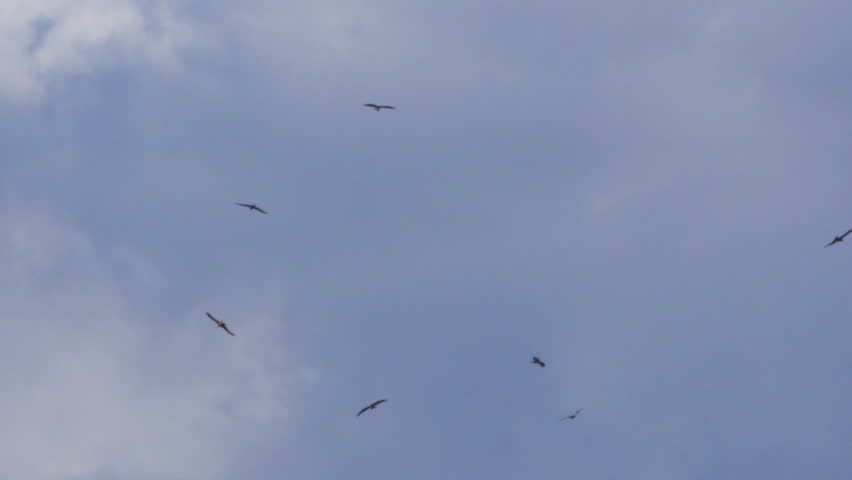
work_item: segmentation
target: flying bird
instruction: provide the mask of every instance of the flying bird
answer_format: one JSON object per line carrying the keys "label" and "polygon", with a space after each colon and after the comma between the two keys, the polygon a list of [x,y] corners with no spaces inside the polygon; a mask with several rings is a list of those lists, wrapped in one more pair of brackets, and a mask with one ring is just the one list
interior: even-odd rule
{"label": "flying bird", "polygon": [[356,417],[359,416],[365,412],[369,410],[373,410],[374,409],[380,404],[387,401],[387,399],[381,399],[367,406],[360,410],[356,416]]}
{"label": "flying bird", "polygon": [[535,355],[530,363],[538,365],[542,367],[542,368],[545,367],[545,363],[537,357]]}
{"label": "flying bird", "polygon": [[260,208],[255,204],[254,204],[234,203],[237,205],[248,208],[250,210],[254,210],[259,211],[259,212],[264,214],[268,214],[267,212]]}
{"label": "flying bird", "polygon": [[847,235],[851,232],[852,232],[852,228],[840,236],[835,237],[829,244],[825,245],[825,247],[828,247],[840,242],[842,242]]}
{"label": "flying bird", "polygon": [[224,330],[229,334],[233,336],[235,336],[235,334],[229,330],[225,322],[220,321],[214,317],[209,313],[206,312],[206,314],[210,319],[216,323],[218,327],[222,328]]}
{"label": "flying bird", "polygon": [[378,105],[370,103],[371,104],[364,104],[365,107],[369,107],[372,108],[376,111],[380,111],[383,109],[395,109],[395,107],[393,106],[382,105]]}
{"label": "flying bird", "polygon": [[574,413],[568,416],[561,418],[560,421],[567,420],[565,419],[570,419],[572,420],[576,418],[583,409],[582,408],[577,410]]}

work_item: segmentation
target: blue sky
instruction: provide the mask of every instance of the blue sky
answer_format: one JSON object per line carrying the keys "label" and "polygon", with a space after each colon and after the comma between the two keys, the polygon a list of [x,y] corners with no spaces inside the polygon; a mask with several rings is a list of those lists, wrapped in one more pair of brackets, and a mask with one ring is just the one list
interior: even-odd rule
{"label": "blue sky", "polygon": [[[852,173],[852,63],[849,2],[723,1],[698,5],[668,1],[492,2],[280,1],[11,1],[0,18],[0,60],[0,266],[4,409],[0,479],[69,480],[330,478],[588,479],[849,478],[852,471],[850,278],[851,245],[821,246],[852,226],[846,188]],[[238,334],[227,337],[203,316],[209,310]],[[357,419],[354,413],[379,397],[390,401]],[[264,217],[232,205],[255,202],[271,213]],[[397,105],[397,111],[370,111],[367,102]],[[557,420],[582,406],[584,412],[571,423]],[[527,363],[534,354],[548,363],[543,370]]]}

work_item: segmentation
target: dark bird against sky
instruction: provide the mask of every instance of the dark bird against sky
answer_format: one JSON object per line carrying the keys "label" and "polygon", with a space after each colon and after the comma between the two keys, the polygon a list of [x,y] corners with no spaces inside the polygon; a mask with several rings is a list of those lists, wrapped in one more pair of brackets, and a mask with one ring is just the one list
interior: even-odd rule
{"label": "dark bird against sky", "polygon": [[530,363],[538,365],[542,367],[545,367],[545,363],[537,357],[535,355]]}
{"label": "dark bird against sky", "polygon": [[372,108],[377,111],[377,112],[382,110],[383,109],[395,109],[395,107],[394,106],[382,105],[378,105],[370,103],[371,104],[364,104],[364,106]]}
{"label": "dark bird against sky", "polygon": [[267,212],[258,207],[256,204],[252,204],[236,203],[236,205],[237,205],[248,208],[250,210],[255,210],[261,212],[259,213],[267,214]]}
{"label": "dark bird against sky", "polygon": [[356,416],[356,417],[359,416],[365,412],[369,410],[373,410],[374,409],[380,404],[387,401],[387,399],[381,399],[367,406],[360,410]]}
{"label": "dark bird against sky", "polygon": [[840,242],[842,242],[847,235],[851,232],[852,232],[852,228],[840,236],[836,236],[829,244],[825,245],[825,247],[828,247]]}
{"label": "dark bird against sky", "polygon": [[206,312],[206,314],[210,319],[216,323],[218,327],[222,328],[224,330],[229,334],[233,336],[235,336],[235,334],[229,330],[227,326],[224,322],[220,321],[214,317],[209,313]]}
{"label": "dark bird against sky", "polygon": [[583,409],[582,408],[577,410],[574,413],[568,416],[561,418],[560,421],[562,421],[568,419],[575,419],[578,415]]}

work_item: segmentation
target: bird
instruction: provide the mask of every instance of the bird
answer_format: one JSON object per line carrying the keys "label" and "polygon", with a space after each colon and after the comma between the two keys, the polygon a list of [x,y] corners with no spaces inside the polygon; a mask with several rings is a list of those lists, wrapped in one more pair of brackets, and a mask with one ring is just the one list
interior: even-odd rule
{"label": "bird", "polygon": [[359,416],[365,412],[369,410],[373,410],[374,409],[380,404],[387,401],[387,399],[382,399],[377,401],[376,401],[360,410],[356,416],[356,417]]}
{"label": "bird", "polygon": [[530,363],[538,365],[542,367],[543,368],[545,367],[545,363],[537,357],[535,355]]}
{"label": "bird", "polygon": [[370,103],[371,104],[364,104],[363,106],[372,108],[377,112],[382,110],[383,109],[395,109],[395,107],[394,106],[382,105],[378,105]]}
{"label": "bird", "polygon": [[267,212],[260,208],[255,204],[254,204],[234,203],[237,205],[248,208],[250,210],[254,210],[259,211],[259,212],[264,214],[268,214]]}
{"label": "bird", "polygon": [[217,324],[217,326],[221,328],[226,331],[226,332],[232,336],[235,336],[235,334],[229,330],[225,322],[220,321],[214,317],[209,313],[205,312],[208,317]]}
{"label": "bird", "polygon": [[840,236],[836,236],[829,244],[825,245],[825,247],[828,247],[840,242],[842,242],[847,235],[851,232],[852,232],[852,228]]}
{"label": "bird", "polygon": [[571,420],[575,419],[578,415],[583,409],[581,408],[577,410],[572,414],[568,416],[561,418],[560,421],[566,420],[567,419],[571,419]]}

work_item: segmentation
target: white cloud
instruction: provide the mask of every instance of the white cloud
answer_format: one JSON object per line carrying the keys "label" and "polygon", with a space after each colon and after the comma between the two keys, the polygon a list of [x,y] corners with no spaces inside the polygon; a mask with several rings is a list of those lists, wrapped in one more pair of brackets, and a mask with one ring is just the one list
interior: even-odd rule
{"label": "white cloud", "polygon": [[[0,260],[14,267],[0,272],[3,334],[0,344],[0,358],[5,366],[0,421],[6,434],[0,442],[3,477],[42,480],[95,477],[181,479],[221,478],[227,476],[241,449],[260,437],[262,428],[283,423],[286,378],[278,364],[282,354],[278,323],[258,315],[233,338],[223,335],[198,312],[190,312],[172,322],[154,318],[152,312],[129,311],[130,295],[110,272],[116,271],[115,247],[106,247],[103,255],[90,237],[45,215],[32,213],[0,222]],[[146,285],[162,277],[155,265],[143,268]],[[143,257],[134,252],[133,262],[143,262]],[[137,299],[148,292],[133,292]]]}
{"label": "white cloud", "polygon": [[39,98],[53,77],[61,74],[90,73],[116,62],[137,62],[153,64],[163,68],[174,68],[179,65],[178,56],[180,49],[200,43],[201,39],[196,29],[176,15],[168,2],[141,2],[137,0],[9,0],[0,9],[0,60],[4,65],[4,73],[0,78],[0,98],[31,100]]}

